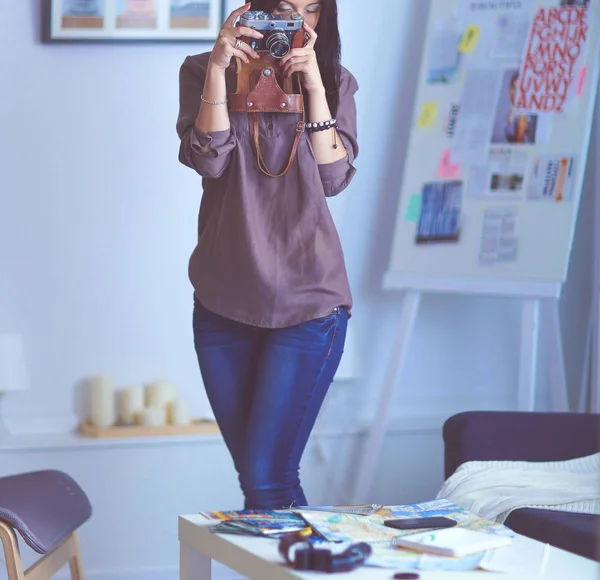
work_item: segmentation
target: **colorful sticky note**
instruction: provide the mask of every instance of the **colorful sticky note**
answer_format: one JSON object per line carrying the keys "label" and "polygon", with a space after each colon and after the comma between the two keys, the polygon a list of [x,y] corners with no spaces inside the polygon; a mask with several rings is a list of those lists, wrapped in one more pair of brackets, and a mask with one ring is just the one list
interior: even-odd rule
{"label": "colorful sticky note", "polygon": [[477,45],[480,34],[480,27],[472,25],[469,25],[463,35],[458,48],[459,52],[466,53],[470,53],[474,51]]}
{"label": "colorful sticky note", "polygon": [[405,220],[409,222],[418,222],[420,216],[421,202],[421,194],[414,194],[410,197],[408,206],[406,210],[405,216]]}
{"label": "colorful sticky note", "polygon": [[437,172],[437,177],[442,179],[446,179],[451,180],[460,178],[460,165],[452,163],[450,158],[451,154],[450,150],[446,149],[442,154],[438,167]]}
{"label": "colorful sticky note", "polygon": [[587,73],[587,67],[583,67],[581,70],[578,83],[577,90],[577,96],[581,96],[585,85],[585,81]]}
{"label": "colorful sticky note", "polygon": [[417,127],[422,128],[426,128],[431,126],[435,121],[437,117],[438,111],[438,102],[427,102],[423,104],[421,112],[417,121]]}

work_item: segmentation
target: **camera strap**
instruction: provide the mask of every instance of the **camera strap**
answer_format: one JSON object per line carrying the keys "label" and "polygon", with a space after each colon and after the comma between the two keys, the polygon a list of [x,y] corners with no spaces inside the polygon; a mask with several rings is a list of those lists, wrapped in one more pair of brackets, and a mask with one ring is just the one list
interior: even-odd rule
{"label": "camera strap", "polygon": [[[299,87],[299,81],[292,78],[282,78],[280,83],[274,64],[266,59],[262,59],[246,64],[236,57],[233,71],[237,79],[237,88],[236,92],[228,96],[229,112],[239,112],[248,114],[250,135],[257,158],[258,165],[262,172],[271,177],[282,177],[291,166],[296,153],[300,138],[305,129],[304,116],[304,103],[303,96]],[[296,126],[296,132],[287,164],[281,173],[273,173],[268,169],[263,157],[260,146],[259,129],[259,114],[264,112],[295,114],[299,115],[299,120]],[[299,88],[294,90],[294,84]]]}

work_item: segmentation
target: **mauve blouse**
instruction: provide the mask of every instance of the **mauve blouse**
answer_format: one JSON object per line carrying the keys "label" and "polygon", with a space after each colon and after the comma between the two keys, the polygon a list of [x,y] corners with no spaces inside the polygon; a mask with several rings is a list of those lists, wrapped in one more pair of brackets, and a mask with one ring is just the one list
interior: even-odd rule
{"label": "mauve blouse", "polygon": [[[251,141],[247,114],[230,112],[230,130],[204,133],[194,127],[199,110],[210,52],[186,58],[180,70],[180,108],[176,129],[181,139],[179,160],[202,176],[203,190],[198,222],[198,241],[190,259],[189,274],[197,298],[205,308],[225,317],[250,325],[269,328],[287,327],[328,315],[338,306],[351,310],[352,300],[340,241],[325,196],[334,196],[346,188],[355,173],[353,162],[358,153],[354,94],[358,88],[355,78],[343,67],[340,82],[340,103],[336,116],[339,134],[348,153],[344,160],[318,165],[307,132],[302,134],[294,161],[287,173],[278,178],[268,177],[259,169]],[[259,113],[259,131],[262,154],[271,173],[281,172],[287,163],[298,120],[298,114]]]}

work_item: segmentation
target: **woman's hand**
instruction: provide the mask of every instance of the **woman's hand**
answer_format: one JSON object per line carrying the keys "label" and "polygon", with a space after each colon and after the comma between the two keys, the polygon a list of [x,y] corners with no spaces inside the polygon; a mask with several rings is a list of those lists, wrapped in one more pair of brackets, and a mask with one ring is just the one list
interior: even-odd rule
{"label": "woman's hand", "polygon": [[316,32],[305,21],[304,28],[309,37],[307,42],[303,48],[296,48],[291,50],[286,56],[281,59],[280,64],[284,76],[289,77],[295,72],[301,73],[304,87],[308,93],[322,91],[324,91],[324,87],[314,48],[317,38]]}
{"label": "woman's hand", "polygon": [[228,68],[233,57],[238,57],[247,64],[250,57],[258,60],[259,56],[246,42],[243,42],[239,37],[251,37],[259,39],[263,37],[261,33],[250,28],[235,26],[236,21],[241,15],[249,10],[251,3],[248,3],[232,12],[223,25],[216,41],[209,60],[209,66],[224,70]]}

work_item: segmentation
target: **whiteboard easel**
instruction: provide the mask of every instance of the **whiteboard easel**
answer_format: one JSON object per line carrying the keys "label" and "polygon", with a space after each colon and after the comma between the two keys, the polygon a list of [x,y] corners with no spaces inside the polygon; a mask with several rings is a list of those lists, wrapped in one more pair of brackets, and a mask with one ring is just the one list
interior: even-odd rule
{"label": "whiteboard easel", "polygon": [[[524,241],[527,257],[511,265],[505,264],[499,271],[501,275],[490,275],[477,269],[470,248],[478,243],[475,227],[466,232],[466,237],[450,251],[447,245],[438,251],[429,245],[426,252],[414,242],[415,225],[405,217],[413,194],[428,180],[435,180],[437,157],[450,143],[434,131],[427,133],[418,128],[419,111],[427,104],[443,102],[444,111],[456,96],[443,97],[446,89],[432,86],[427,80],[427,47],[423,58],[404,173],[395,235],[390,261],[383,285],[384,289],[404,291],[397,334],[391,351],[391,358],[379,398],[377,414],[368,430],[351,501],[358,504],[372,501],[368,496],[389,421],[392,399],[403,372],[410,342],[423,296],[434,293],[508,297],[521,300],[520,354],[517,385],[516,408],[523,411],[535,410],[539,361],[538,353],[542,336],[546,342],[548,373],[552,410],[565,411],[569,408],[559,311],[559,299],[566,276],[583,182],[588,145],[590,140],[600,69],[599,51],[600,31],[597,21],[592,20],[588,38],[590,44],[587,66],[588,79],[579,109],[575,116],[554,118],[558,127],[554,141],[535,145],[536,154],[565,154],[568,150],[580,160],[574,181],[572,203],[563,205],[564,213],[544,211],[549,207],[527,202],[520,205],[529,231],[552,232],[552,236],[528,236]],[[450,18],[457,3],[444,0],[431,0],[426,43],[434,28],[434,19]],[[471,223],[480,223],[479,204],[468,199],[461,211],[467,214]],[[535,0],[536,6],[553,6],[552,0]],[[591,14],[596,14],[600,0],[593,0]],[[594,348],[600,354],[600,337],[596,336]],[[549,238],[561,241],[546,247]],[[596,364],[596,380],[600,383],[599,370]],[[545,221],[535,221],[543,212]],[[550,260],[548,256],[561,256],[556,261]]]}
{"label": "whiteboard easel", "polygon": [[423,295],[437,293],[506,297],[511,296],[522,300],[521,335],[517,398],[517,409],[524,411],[533,411],[535,407],[541,321],[545,322],[547,330],[544,334],[547,338],[550,391],[552,408],[556,411],[567,411],[569,407],[559,313],[559,303],[561,284],[537,282],[532,282],[525,285],[521,282],[515,283],[508,281],[441,279],[412,276],[401,276],[389,272],[384,281],[384,289],[404,289],[399,323],[392,351],[392,357],[386,373],[374,421],[368,432],[352,497],[352,503],[359,504],[367,501],[389,421],[392,400],[404,368],[410,342]]}

